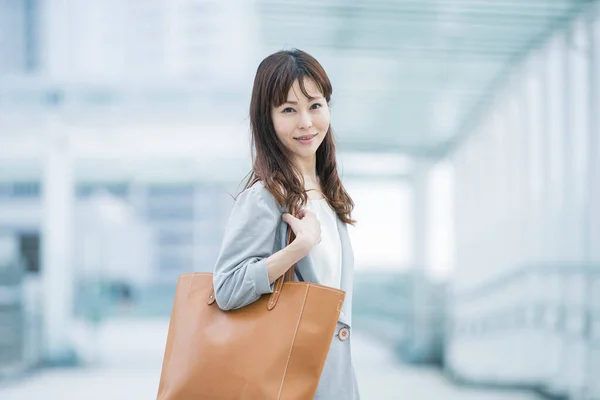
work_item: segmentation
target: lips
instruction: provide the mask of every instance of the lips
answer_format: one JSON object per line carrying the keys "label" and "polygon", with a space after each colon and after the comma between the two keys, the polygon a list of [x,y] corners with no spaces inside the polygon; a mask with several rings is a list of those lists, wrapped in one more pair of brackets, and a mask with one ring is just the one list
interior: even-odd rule
{"label": "lips", "polygon": [[293,138],[296,140],[299,140],[304,141],[309,140],[317,136],[318,133],[313,135],[307,135]]}

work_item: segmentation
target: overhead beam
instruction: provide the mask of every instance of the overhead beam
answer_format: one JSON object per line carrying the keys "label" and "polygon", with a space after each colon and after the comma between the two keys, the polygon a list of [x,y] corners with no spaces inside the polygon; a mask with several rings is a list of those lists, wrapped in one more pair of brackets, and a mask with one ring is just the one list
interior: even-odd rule
{"label": "overhead beam", "polygon": [[340,141],[337,145],[337,149],[342,152],[369,153],[395,154],[418,158],[431,159],[438,159],[446,152],[447,140],[441,143],[417,145],[384,142],[380,142],[373,138],[365,138],[364,141],[351,140],[349,141]]}
{"label": "overhead beam", "polygon": [[487,112],[489,112],[493,103],[494,95],[502,86],[507,80],[514,67],[520,65],[527,56],[536,48],[540,46],[555,32],[565,27],[581,12],[592,7],[596,1],[591,0],[589,1],[583,1],[571,10],[569,14],[557,20],[537,36],[531,40],[527,47],[521,52],[514,55],[501,73],[490,83],[479,101],[465,117],[453,135],[457,139],[450,143],[445,149],[445,153],[442,157],[448,157],[463,143],[473,134]]}
{"label": "overhead beam", "polygon": [[344,16],[350,14],[356,14],[359,18],[369,19],[392,20],[401,21],[405,19],[417,20],[425,22],[437,23],[447,21],[454,21],[458,22],[471,20],[505,22],[515,23],[519,22],[530,23],[550,20],[558,18],[567,14],[579,4],[570,2],[571,7],[565,7],[554,9],[546,9],[542,8],[535,10],[515,6],[507,9],[495,9],[491,7],[482,7],[477,9],[458,6],[451,10],[440,6],[428,9],[422,6],[404,7],[402,2],[397,2],[395,7],[378,7],[370,2],[363,5],[331,4],[320,2],[311,7],[303,2],[278,2],[270,5],[261,4],[261,11],[267,15],[284,15],[289,16],[300,15],[304,17],[327,16]]}

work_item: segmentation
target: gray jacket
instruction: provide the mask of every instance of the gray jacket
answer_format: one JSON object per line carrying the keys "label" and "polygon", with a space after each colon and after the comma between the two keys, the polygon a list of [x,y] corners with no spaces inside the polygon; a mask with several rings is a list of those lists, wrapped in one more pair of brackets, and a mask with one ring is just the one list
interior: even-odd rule
{"label": "gray jacket", "polygon": [[[226,310],[241,308],[259,299],[261,295],[273,292],[273,285],[269,284],[265,258],[285,247],[288,224],[281,220],[282,214],[288,211],[280,207],[274,198],[261,182],[257,182],[251,187],[240,194],[234,204],[225,232],[221,248],[214,270],[214,285],[216,301],[220,308]],[[342,262],[341,289],[347,293],[338,322],[351,326],[353,280],[354,258],[346,224],[338,218],[338,227],[342,248]],[[296,281],[300,277],[305,281],[319,283],[312,258],[310,254],[297,263]]]}

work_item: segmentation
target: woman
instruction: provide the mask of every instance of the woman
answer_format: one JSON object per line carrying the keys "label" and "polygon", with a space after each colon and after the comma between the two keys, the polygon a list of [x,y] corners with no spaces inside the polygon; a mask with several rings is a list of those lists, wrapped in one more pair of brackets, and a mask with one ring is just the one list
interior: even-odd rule
{"label": "woman", "polygon": [[[355,222],[351,217],[353,202],[343,187],[337,172],[334,138],[331,131],[329,105],[332,89],[330,81],[321,65],[312,56],[302,51],[279,51],[269,56],[259,65],[254,82],[250,108],[253,148],[253,168],[245,188],[236,200],[226,230],[214,272],[214,283],[216,302],[222,310],[236,309],[248,305],[273,290],[273,283],[296,263],[296,279],[318,283],[347,291],[331,347],[320,380],[315,399],[350,400],[359,398],[351,357],[350,337],[353,279],[353,254],[346,226]],[[282,230],[287,229],[287,223],[296,236],[291,244],[282,243]],[[295,217],[286,212],[293,208],[300,210]]]}

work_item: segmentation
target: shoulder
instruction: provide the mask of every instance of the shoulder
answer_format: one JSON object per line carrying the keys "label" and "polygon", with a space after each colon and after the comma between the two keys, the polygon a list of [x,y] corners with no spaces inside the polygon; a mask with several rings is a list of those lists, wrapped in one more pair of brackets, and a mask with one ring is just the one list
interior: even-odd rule
{"label": "shoulder", "polygon": [[238,196],[235,203],[248,204],[260,207],[265,207],[271,210],[280,212],[283,211],[282,207],[279,205],[274,197],[266,187],[262,181],[258,181],[248,188],[242,191]]}

